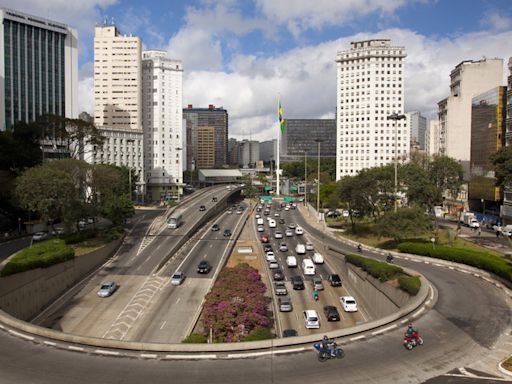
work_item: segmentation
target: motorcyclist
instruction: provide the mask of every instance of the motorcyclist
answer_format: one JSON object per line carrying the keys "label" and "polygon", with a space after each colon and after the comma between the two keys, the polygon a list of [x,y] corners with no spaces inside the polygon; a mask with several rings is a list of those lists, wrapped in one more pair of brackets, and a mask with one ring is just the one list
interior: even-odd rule
{"label": "motorcyclist", "polygon": [[324,334],[321,344],[322,349],[327,349],[329,352],[331,356],[335,356],[336,344],[333,340],[331,340],[325,335]]}
{"label": "motorcyclist", "polygon": [[362,248],[361,244],[358,244],[357,247],[358,252],[362,253],[360,252],[362,252]]}
{"label": "motorcyclist", "polygon": [[313,291],[313,298],[316,302],[318,299],[318,291],[319,290],[315,289]]}
{"label": "motorcyclist", "polygon": [[418,341],[418,334],[416,329],[414,329],[412,323],[410,323],[409,322],[408,327],[405,333],[406,337],[413,339],[416,341]]}
{"label": "motorcyclist", "polygon": [[386,260],[389,264],[390,263],[393,261],[394,258],[389,252],[386,258]]}

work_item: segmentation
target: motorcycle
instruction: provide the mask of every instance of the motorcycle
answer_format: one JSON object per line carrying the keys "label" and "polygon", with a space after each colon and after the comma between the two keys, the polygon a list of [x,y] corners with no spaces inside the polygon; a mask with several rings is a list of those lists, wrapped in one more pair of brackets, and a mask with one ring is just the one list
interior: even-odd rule
{"label": "motorcycle", "polygon": [[358,243],[357,249],[359,253],[362,253],[362,246],[359,244]]}
{"label": "motorcycle", "polygon": [[391,263],[393,262],[394,258],[390,253],[388,256],[387,254],[386,261],[386,262]]}
{"label": "motorcycle", "polygon": [[314,347],[318,352],[318,359],[320,362],[324,362],[330,359],[335,358],[343,358],[345,355],[344,351],[339,347],[335,344],[334,345],[334,357],[332,353],[331,355],[331,350],[328,348],[323,348],[321,343],[317,342],[319,343],[314,343]]}
{"label": "motorcycle", "polygon": [[404,346],[407,350],[411,350],[415,347],[419,345],[423,345],[424,341],[423,340],[417,331],[412,334],[412,336],[409,336],[405,333],[404,338],[403,342]]}

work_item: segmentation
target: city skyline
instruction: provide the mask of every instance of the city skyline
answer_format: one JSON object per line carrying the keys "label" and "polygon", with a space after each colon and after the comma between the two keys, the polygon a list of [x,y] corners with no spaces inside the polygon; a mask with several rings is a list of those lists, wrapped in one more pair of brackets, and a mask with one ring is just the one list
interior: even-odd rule
{"label": "city skyline", "polygon": [[169,58],[183,61],[184,75],[183,82],[184,92],[183,103],[204,107],[210,104],[224,107],[230,114],[230,137],[266,140],[277,136],[276,108],[278,92],[281,98],[285,118],[334,118],[336,103],[336,53],[350,48],[350,42],[370,38],[388,38],[398,45],[403,45],[409,54],[405,62],[405,111],[419,110],[427,118],[435,117],[438,101],[448,96],[450,71],[461,61],[497,57],[507,60],[512,53],[512,16],[508,1],[476,1],[469,7],[460,1],[372,1],[364,3],[296,1],[294,9],[288,9],[285,2],[262,0],[240,4],[231,1],[149,2],[142,7],[131,1],[97,0],[81,2],[79,7],[57,0],[43,1],[29,0],[22,3],[5,0],[4,6],[68,24],[79,31],[79,111],[93,112],[93,37],[95,24],[105,21],[115,23],[123,34],[141,36],[144,49],[163,49],[169,51]]}

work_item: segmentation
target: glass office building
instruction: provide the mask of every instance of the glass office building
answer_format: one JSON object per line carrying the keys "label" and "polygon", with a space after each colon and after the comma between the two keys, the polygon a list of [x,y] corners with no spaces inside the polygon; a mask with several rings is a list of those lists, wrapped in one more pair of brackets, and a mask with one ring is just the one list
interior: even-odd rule
{"label": "glass office building", "polygon": [[307,150],[307,157],[312,156],[317,157],[318,153],[318,147],[317,140],[321,140],[320,147],[320,158],[336,158],[336,119],[285,119],[285,130],[280,143],[280,156],[281,162],[304,160],[305,152]]}
{"label": "glass office building", "polygon": [[78,75],[77,40],[77,32],[64,24],[0,7],[0,51],[3,57],[0,64],[0,130],[8,129],[17,121],[32,122],[40,115],[51,114],[74,118],[78,118]]}

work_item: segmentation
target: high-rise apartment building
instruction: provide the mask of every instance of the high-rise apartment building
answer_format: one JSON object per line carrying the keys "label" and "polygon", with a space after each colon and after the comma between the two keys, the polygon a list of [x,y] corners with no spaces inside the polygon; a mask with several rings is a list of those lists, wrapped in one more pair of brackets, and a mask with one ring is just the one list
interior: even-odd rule
{"label": "high-rise apartment building", "polygon": [[425,149],[428,156],[433,156],[439,154],[439,121],[435,120],[430,120],[428,125],[428,129],[426,130],[425,141],[426,147]]}
{"label": "high-rise apartment building", "polygon": [[[187,129],[190,129],[192,159],[191,162],[195,164],[195,168],[217,168],[222,167],[227,164],[228,142],[228,111],[221,107],[217,109],[213,104],[206,108],[194,108],[193,105],[188,105],[188,107],[183,109],[183,118],[187,120]],[[199,153],[198,140],[199,127],[209,127],[214,129],[214,162],[213,167],[210,161],[202,162],[198,159],[209,159],[209,155],[204,155]],[[208,148],[208,153],[211,151]]]}
{"label": "high-rise apartment building", "polygon": [[204,168],[214,168],[216,159],[215,146],[216,136],[215,127],[199,126],[196,131],[197,135],[196,154],[196,164],[199,169]]}
{"label": "high-rise apartment building", "polygon": [[438,113],[440,128],[440,153],[460,161],[464,169],[465,178],[469,178],[469,173],[471,150],[471,103],[473,97],[501,85],[503,74],[503,59],[483,59],[476,61],[464,61],[458,64],[450,74],[450,96],[438,102]]}
{"label": "high-rise apartment building", "polygon": [[496,186],[495,168],[491,161],[491,156],[495,154],[504,144],[506,109],[506,87],[499,86],[472,98],[471,114],[471,147],[470,176],[468,188],[468,206],[472,210],[492,212],[498,216],[501,197],[501,189]]}
{"label": "high-rise apartment building", "polygon": [[427,125],[427,122],[425,117],[421,115],[421,112],[417,111],[413,111],[405,113],[406,117],[406,122],[408,127],[410,131],[410,144],[411,148],[417,148],[415,149],[425,150],[426,145],[425,141],[425,137]]}
{"label": "high-rise apartment building", "polygon": [[[394,113],[404,114],[404,60],[407,54],[404,47],[392,46],[389,39],[376,39],[362,41],[352,42],[350,50],[339,52],[336,57],[337,67],[337,103],[336,176],[337,180],[346,175],[354,175],[363,169],[392,163],[395,159],[405,160],[409,152],[410,133],[405,120],[390,121],[386,118]],[[397,137],[395,150],[395,133]]]}
{"label": "high-rise apartment building", "polygon": [[307,156],[312,156],[317,157],[318,147],[317,140],[321,140],[320,156],[323,158],[336,158],[336,119],[293,119],[287,118],[285,121],[285,129],[280,142],[280,161],[284,162],[291,161],[304,160],[305,152],[307,150]]}
{"label": "high-rise apartment building", "polygon": [[[505,134],[505,145],[508,146],[512,145],[512,56],[508,61],[508,66],[509,74],[507,78],[507,100],[506,111]],[[512,185],[508,185],[503,190],[503,203],[500,209],[500,217],[502,224],[512,224]]]}
{"label": "high-rise apartment building", "polygon": [[146,186],[148,195],[152,201],[164,200],[168,197],[182,195],[183,174],[182,170],[183,154],[182,139],[183,124],[182,113],[182,76],[183,70],[181,61],[169,59],[165,51],[153,51],[142,52],[142,124],[144,132],[144,173],[146,177]]}
{"label": "high-rise apartment building", "polygon": [[145,196],[145,186],[142,119],[142,101],[141,38],[134,36],[121,35],[115,25],[101,25],[95,27],[94,48],[94,123],[106,140],[102,147],[93,148],[86,160],[92,163],[112,164],[129,167],[132,174],[139,181],[133,186],[137,196]]}
{"label": "high-rise apartment building", "polygon": [[31,122],[41,115],[50,114],[73,118],[78,118],[78,70],[77,31],[64,24],[5,8],[0,8],[0,80],[0,130],[7,130],[17,121]]}

